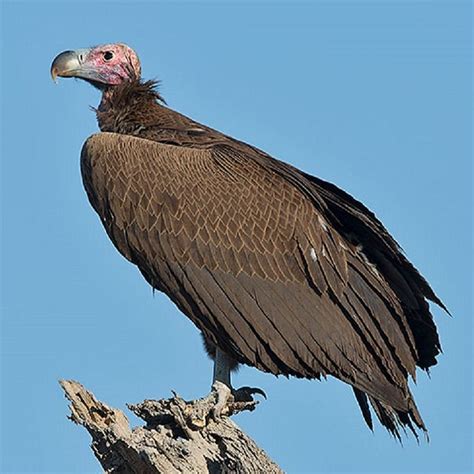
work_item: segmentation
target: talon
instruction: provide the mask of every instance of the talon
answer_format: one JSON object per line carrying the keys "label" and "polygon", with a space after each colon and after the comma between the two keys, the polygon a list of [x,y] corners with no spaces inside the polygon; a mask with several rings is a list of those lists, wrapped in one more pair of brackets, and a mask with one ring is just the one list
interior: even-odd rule
{"label": "talon", "polygon": [[235,401],[242,402],[253,402],[253,395],[256,394],[262,395],[266,400],[267,398],[266,393],[260,388],[244,386],[236,390],[233,390],[232,393]]}

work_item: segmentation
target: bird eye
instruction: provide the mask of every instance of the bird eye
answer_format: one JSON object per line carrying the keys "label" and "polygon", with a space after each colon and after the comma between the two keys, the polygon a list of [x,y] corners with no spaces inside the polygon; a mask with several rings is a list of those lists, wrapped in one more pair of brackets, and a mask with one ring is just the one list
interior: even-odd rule
{"label": "bird eye", "polygon": [[106,51],[103,55],[104,60],[107,61],[111,60],[114,56],[112,52],[110,51]]}

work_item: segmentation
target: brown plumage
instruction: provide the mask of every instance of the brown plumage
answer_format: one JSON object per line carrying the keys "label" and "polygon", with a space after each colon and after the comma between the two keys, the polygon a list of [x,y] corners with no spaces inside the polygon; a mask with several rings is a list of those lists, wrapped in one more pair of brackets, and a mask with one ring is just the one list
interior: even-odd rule
{"label": "brown plumage", "polygon": [[196,122],[166,107],[154,84],[134,77],[106,88],[96,115],[102,132],[88,138],[81,153],[81,171],[86,191],[108,234],[120,253],[137,266],[151,286],[166,293],[202,332],[210,347],[217,346],[235,360],[270,373],[312,378],[331,375],[351,385],[368,425],[372,426],[369,402],[383,425],[397,437],[399,425],[426,430],[406,382],[410,374],[414,379],[416,366],[426,369],[435,364],[441,347],[426,298],[445,308],[377,218],[363,205],[338,188],[275,159],[260,150]]}

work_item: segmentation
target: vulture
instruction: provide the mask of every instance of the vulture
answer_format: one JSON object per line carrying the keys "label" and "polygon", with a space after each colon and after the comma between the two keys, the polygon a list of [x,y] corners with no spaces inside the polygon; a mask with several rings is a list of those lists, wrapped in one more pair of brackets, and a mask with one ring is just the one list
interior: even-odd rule
{"label": "vulture", "polygon": [[195,121],[169,108],[157,89],[157,81],[142,80],[139,56],[126,44],[118,43],[62,52],[52,62],[51,76],[82,78],[101,91],[102,97],[96,112],[100,132],[87,138],[81,153],[81,174],[88,198],[116,249],[137,267],[151,287],[165,293],[202,333],[205,349],[214,361],[213,387],[218,393],[215,413],[220,416],[223,407],[232,396],[244,399],[262,391],[255,388],[232,389],[230,373],[242,363],[268,373],[310,379],[332,376],[350,385],[368,426],[373,429],[371,411],[391,434],[400,439],[400,429],[427,432],[409,387],[409,376],[414,380],[417,367],[428,371],[442,350],[428,300],[448,310],[375,215],[361,203],[338,187],[274,158],[259,149]]}

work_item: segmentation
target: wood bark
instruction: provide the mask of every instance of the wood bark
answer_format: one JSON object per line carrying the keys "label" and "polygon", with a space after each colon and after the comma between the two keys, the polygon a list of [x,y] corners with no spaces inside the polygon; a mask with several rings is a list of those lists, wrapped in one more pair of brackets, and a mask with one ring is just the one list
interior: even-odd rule
{"label": "wood bark", "polygon": [[[175,394],[171,399],[147,400],[135,405],[127,405],[130,410],[145,421],[145,425],[132,429],[126,416],[122,411],[108,406],[100,401],[79,383],[71,380],[61,380],[60,384],[70,402],[70,420],[85,427],[92,437],[92,450],[106,473],[123,474],[127,473],[146,474],[162,473],[166,474],[181,473],[266,473],[270,474],[283,472],[250,437],[243,433],[227,415],[216,420],[210,415],[212,399],[206,398],[189,402],[184,400]],[[255,408],[256,402],[229,404],[229,414]]]}

